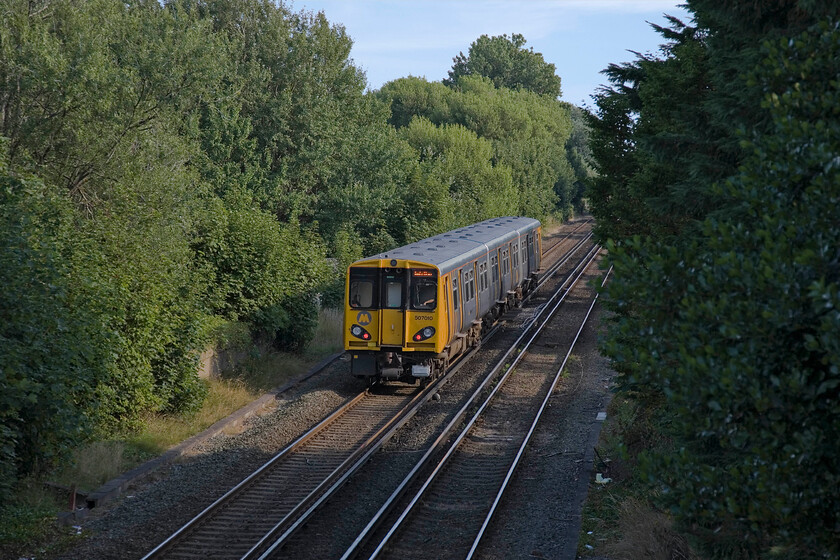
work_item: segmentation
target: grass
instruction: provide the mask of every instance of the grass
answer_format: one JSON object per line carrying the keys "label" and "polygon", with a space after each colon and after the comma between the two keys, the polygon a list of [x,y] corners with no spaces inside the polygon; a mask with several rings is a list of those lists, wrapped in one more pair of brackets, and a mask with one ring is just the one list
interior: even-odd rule
{"label": "grass", "polygon": [[158,454],[205,429],[214,423],[241,408],[267,392],[306,373],[319,361],[343,348],[342,331],[342,311],[335,309],[320,310],[318,326],[312,340],[302,354],[292,354],[257,348],[253,348],[248,357],[231,371],[223,372],[220,378],[208,379],[208,395],[202,407],[194,416],[153,415],[146,418],[144,430],[125,441],[135,454]]}
{"label": "grass", "polygon": [[262,391],[250,389],[244,381],[235,377],[205,380],[208,386],[208,393],[201,409],[193,415],[185,416],[156,414],[147,416],[144,421],[144,428],[138,433],[127,438],[126,443],[136,455],[150,454],[157,455],[203,430],[259,397]]}

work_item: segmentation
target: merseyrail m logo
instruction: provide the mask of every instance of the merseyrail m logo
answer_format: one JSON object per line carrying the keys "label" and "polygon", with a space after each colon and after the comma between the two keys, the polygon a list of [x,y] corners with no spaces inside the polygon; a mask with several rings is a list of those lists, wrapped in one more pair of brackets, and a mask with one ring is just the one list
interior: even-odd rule
{"label": "merseyrail m logo", "polygon": [[362,311],[357,314],[357,323],[360,325],[365,326],[371,323],[372,319],[371,314],[366,311]]}

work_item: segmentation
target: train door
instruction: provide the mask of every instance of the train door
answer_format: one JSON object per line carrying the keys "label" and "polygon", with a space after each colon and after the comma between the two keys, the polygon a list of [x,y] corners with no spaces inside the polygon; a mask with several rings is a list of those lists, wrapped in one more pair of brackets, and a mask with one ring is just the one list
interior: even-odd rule
{"label": "train door", "polygon": [[504,299],[506,290],[512,289],[510,259],[509,250],[510,245],[506,245],[501,250],[501,273],[502,283],[501,290],[502,294],[501,298]]}
{"label": "train door", "polygon": [[513,241],[511,251],[512,257],[513,285],[518,286],[521,280],[520,263],[519,239]]}
{"label": "train door", "polygon": [[453,312],[451,313],[452,325],[452,335],[461,331],[462,321],[461,312],[462,314],[461,293],[462,279],[461,271],[459,270],[452,273],[452,300]]}
{"label": "train door", "polygon": [[491,296],[491,300],[499,300],[501,296],[501,280],[499,276],[499,250],[495,250],[490,257],[490,274]]}
{"label": "train door", "polygon": [[451,340],[454,323],[454,312],[450,303],[452,300],[450,288],[450,277],[446,275],[443,279],[443,300],[444,304],[443,306],[444,312],[447,318],[446,324],[447,332],[442,334],[442,339],[446,341]]}
{"label": "train door", "polygon": [[404,346],[405,308],[405,269],[394,268],[383,269],[382,281],[380,333],[380,344],[384,346]]}
{"label": "train door", "polygon": [[486,287],[487,266],[487,262],[477,262],[477,269],[476,283],[477,289],[477,311],[476,316],[482,316],[484,311],[485,303],[487,299]]}

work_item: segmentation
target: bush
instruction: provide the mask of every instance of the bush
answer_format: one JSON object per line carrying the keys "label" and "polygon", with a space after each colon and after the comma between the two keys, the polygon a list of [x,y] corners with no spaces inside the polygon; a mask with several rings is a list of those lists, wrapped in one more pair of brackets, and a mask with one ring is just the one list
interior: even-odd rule
{"label": "bush", "polygon": [[48,467],[86,437],[91,427],[91,415],[95,408],[94,390],[106,377],[113,339],[101,326],[86,298],[78,297],[85,277],[72,269],[73,254],[81,249],[73,239],[72,210],[62,198],[36,178],[19,178],[7,170],[4,157],[0,154],[0,263],[0,308],[2,315],[0,326],[0,464],[0,495],[7,493],[18,476],[38,472]]}
{"label": "bush", "polygon": [[260,311],[255,315],[254,324],[258,337],[266,338],[276,348],[280,350],[298,352],[303,350],[311,340],[318,325],[318,301],[312,294],[299,294],[285,299]]}

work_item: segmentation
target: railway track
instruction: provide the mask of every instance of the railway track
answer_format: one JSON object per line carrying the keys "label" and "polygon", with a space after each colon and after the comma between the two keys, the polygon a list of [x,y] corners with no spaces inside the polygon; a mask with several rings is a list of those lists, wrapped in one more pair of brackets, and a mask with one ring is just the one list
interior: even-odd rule
{"label": "railway track", "polygon": [[[563,246],[565,241],[571,239],[575,236],[587,235],[591,237],[591,225],[593,221],[592,217],[587,217],[580,222],[572,231],[567,233],[545,250],[543,252],[543,260],[548,260],[553,253]],[[580,231],[588,226],[590,231]]]}
{"label": "railway track", "polygon": [[[528,351],[540,338],[543,331],[551,326],[551,318],[597,255],[596,251],[560,298],[552,304],[553,309],[534,330],[511,364],[498,364],[505,370],[484,400],[471,399],[468,406],[479,407],[457,435],[452,434],[455,421],[448,427],[343,556],[342,560],[356,557],[375,558],[428,558],[431,553],[437,558],[472,558],[476,551],[518,463],[560,378],[597,298],[593,298],[559,368],[542,354]],[[454,441],[426,478],[420,476],[443,442],[454,437]],[[405,505],[398,517],[391,513],[398,502]],[[372,540],[377,546],[364,546]],[[408,487],[413,491],[404,498]]]}
{"label": "railway track", "polygon": [[[409,386],[389,385],[361,393],[282,451],[262,467],[207,508],[145,556],[144,560],[163,558],[251,558],[268,557],[287,539],[357,470],[427,401],[432,398],[466,360],[462,359],[450,369],[449,374],[436,381],[424,391],[418,391]],[[556,263],[542,275],[544,280],[556,272],[560,265]],[[579,241],[569,253],[579,250],[585,241]],[[574,232],[557,243],[555,248],[572,236]]]}
{"label": "railway track", "polygon": [[[474,406],[477,400],[498,378],[497,373],[506,362],[513,361],[514,365],[526,354],[522,352],[530,344],[560,306],[574,283],[580,278],[580,274],[587,261],[591,261],[597,253],[597,248],[593,247],[575,268],[575,272],[561,282],[560,287],[548,301],[536,309],[534,315],[525,321],[525,326],[514,343],[510,345],[498,359],[496,366],[484,374],[481,379],[473,382],[472,395],[456,414],[414,466],[401,483],[397,479],[394,483],[395,490],[389,489],[390,497],[386,494],[382,499],[383,504],[377,512],[371,512],[371,520],[366,527],[360,527],[360,532],[348,551],[344,553],[344,558],[354,557],[392,508],[401,495],[430,460],[450,438],[453,430],[462,420],[467,411]],[[308,531],[308,537],[300,539],[288,546],[286,540],[278,540],[259,558],[318,558],[339,557],[343,550],[326,552],[323,548],[313,549],[322,546],[323,535],[329,535],[329,538],[338,538],[328,527],[335,522],[335,516],[321,516],[320,523],[315,523],[316,528]],[[378,500],[374,497],[375,492],[369,488],[365,490],[365,499]],[[322,537],[314,542],[312,533]],[[344,519],[343,524],[352,523],[354,520]],[[579,250],[582,244],[576,243],[574,250]],[[556,272],[558,267],[552,267],[549,273]],[[393,471],[392,467],[388,467],[384,470]],[[430,554],[427,548],[425,554]],[[431,557],[436,557],[433,552]]]}

